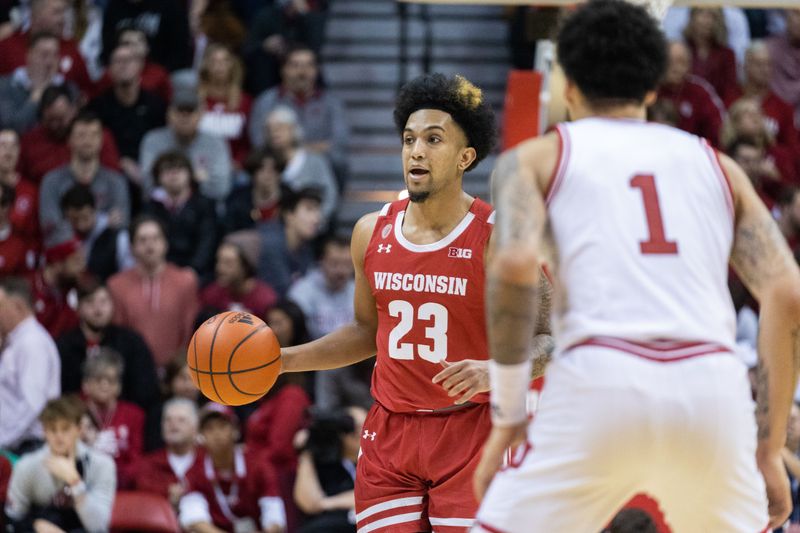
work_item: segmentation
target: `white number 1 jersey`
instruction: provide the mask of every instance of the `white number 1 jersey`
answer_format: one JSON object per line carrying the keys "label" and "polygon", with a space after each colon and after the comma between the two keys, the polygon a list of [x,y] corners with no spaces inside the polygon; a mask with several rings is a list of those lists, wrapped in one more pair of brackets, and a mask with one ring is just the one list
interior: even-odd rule
{"label": "white number 1 jersey", "polygon": [[582,344],[596,344],[632,351],[648,358],[677,358],[733,348],[735,341],[735,316],[727,285],[728,263],[733,240],[734,214],[732,191],[714,150],[702,139],[673,128],[641,121],[592,118],[558,126],[562,149],[559,164],[547,195],[548,212],[557,251],[557,284],[564,294],[554,310],[553,325],[560,351]]}

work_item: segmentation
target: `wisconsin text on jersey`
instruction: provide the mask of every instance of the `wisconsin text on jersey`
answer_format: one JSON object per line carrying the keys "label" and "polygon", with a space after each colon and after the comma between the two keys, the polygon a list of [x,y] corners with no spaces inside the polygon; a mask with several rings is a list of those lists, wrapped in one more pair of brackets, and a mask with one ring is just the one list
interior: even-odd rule
{"label": "wisconsin text on jersey", "polygon": [[389,290],[411,292],[419,292],[466,296],[467,290],[467,278],[438,275],[383,272],[374,272],[375,290]]}

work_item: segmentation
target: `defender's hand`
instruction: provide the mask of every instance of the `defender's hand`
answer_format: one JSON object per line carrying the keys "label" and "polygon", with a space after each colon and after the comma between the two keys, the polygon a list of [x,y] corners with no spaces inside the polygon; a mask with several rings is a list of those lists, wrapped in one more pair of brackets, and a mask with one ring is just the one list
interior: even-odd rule
{"label": "defender's hand", "polygon": [[473,486],[476,498],[480,502],[483,498],[494,476],[502,465],[503,457],[508,449],[522,444],[526,440],[527,421],[518,425],[507,427],[493,427],[484,447],[480,463],[477,467],[473,477]]}
{"label": "defender's hand", "polygon": [[490,391],[489,380],[488,361],[470,360],[465,360],[452,363],[443,360],[440,364],[445,368],[431,379],[433,383],[440,383],[450,397],[461,396],[454,401],[455,404],[463,404],[479,393]]}

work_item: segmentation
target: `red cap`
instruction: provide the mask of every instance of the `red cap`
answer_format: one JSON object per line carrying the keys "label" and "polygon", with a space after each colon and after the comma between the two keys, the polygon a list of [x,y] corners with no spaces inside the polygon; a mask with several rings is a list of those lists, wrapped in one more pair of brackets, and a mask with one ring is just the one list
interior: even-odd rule
{"label": "red cap", "polygon": [[66,259],[81,249],[81,242],[74,238],[50,247],[45,250],[45,261],[48,263],[54,263],[62,261]]}

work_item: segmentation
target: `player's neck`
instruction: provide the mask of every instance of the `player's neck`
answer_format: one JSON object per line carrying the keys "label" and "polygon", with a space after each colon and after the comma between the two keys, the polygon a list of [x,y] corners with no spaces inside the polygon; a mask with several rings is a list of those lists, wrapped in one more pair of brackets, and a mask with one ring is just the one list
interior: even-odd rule
{"label": "player's neck", "polygon": [[594,109],[587,107],[573,114],[575,119],[588,118],[592,117],[599,118],[637,120],[646,120],[646,109],[643,105],[633,104],[606,108]]}
{"label": "player's neck", "polygon": [[404,230],[414,228],[432,231],[446,235],[466,216],[474,199],[459,187],[456,191],[441,190],[435,195],[428,198],[422,202],[409,202],[404,221]]}

